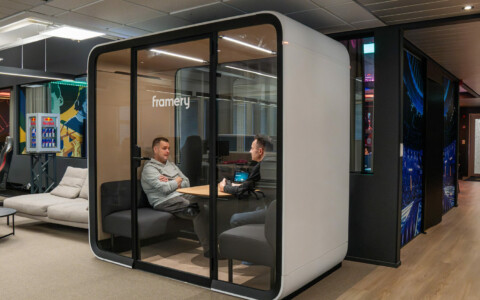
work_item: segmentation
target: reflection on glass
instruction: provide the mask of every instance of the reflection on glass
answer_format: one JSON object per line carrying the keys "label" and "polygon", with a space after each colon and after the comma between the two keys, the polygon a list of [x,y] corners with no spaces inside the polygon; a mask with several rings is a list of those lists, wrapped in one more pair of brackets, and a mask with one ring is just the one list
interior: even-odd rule
{"label": "reflection on glass", "polygon": [[218,279],[259,289],[269,290],[275,282],[276,193],[277,181],[276,177],[277,153],[277,41],[275,28],[270,25],[260,25],[220,32],[218,42],[219,52],[217,70],[220,76],[217,76],[218,152],[217,168],[220,190],[228,194],[217,199],[218,267]]}
{"label": "reflection on glass", "polygon": [[[139,197],[138,221],[141,259],[146,262],[210,278],[209,224],[208,165],[207,137],[208,131],[207,127],[209,94],[209,74],[210,40],[204,39],[141,50],[137,52],[137,144],[141,149],[141,156],[151,158],[148,162],[144,160],[137,170],[137,178],[142,183],[137,186],[143,191]],[[193,195],[188,191],[195,187],[203,188],[203,194]]]}
{"label": "reflection on glass", "polygon": [[374,85],[375,81],[374,66],[375,43],[373,37],[367,38],[342,41],[350,55],[351,66],[350,70],[351,78],[351,99],[352,103],[351,128],[351,151],[350,167],[351,171],[359,172],[372,173],[373,169],[374,137]]}
{"label": "reflection on glass", "polygon": [[[130,49],[107,53],[100,55],[97,62],[96,109],[96,144],[97,178],[98,245],[100,249],[111,251],[131,258],[131,231],[129,226],[131,210],[130,187],[130,77]],[[124,214],[127,218],[128,225],[124,226],[124,230],[119,230],[123,222],[121,218]]]}

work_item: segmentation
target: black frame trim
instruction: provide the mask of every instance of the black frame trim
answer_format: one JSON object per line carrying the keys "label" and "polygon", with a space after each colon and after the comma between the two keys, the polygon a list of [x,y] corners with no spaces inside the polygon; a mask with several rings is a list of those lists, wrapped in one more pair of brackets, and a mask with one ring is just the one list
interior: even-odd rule
{"label": "black frame trim", "polygon": [[[217,40],[212,37],[217,35],[218,30],[227,30],[258,25],[273,25],[277,32],[277,160],[277,166],[283,161],[283,75],[283,55],[282,42],[283,36],[281,22],[276,16],[266,13],[261,13],[255,15],[206,24],[162,33],[154,34],[128,40],[99,45],[92,49],[88,63],[88,108],[89,112],[88,125],[88,134],[91,138],[88,146],[89,192],[89,204],[91,208],[89,212],[90,228],[89,234],[92,250],[99,258],[109,260],[192,283],[204,285],[204,277],[157,266],[153,269],[150,264],[125,257],[100,249],[98,245],[97,188],[96,147],[97,143],[96,136],[96,66],[99,56],[104,53],[129,49],[133,52],[141,48],[162,43],[173,43],[190,38],[195,40],[204,35],[210,35],[216,49]],[[283,178],[281,168],[277,167],[277,218],[276,280],[274,289],[269,291],[262,291],[252,288],[244,287],[237,289],[234,284],[208,279],[208,284],[213,288],[221,283],[222,289],[227,292],[236,291],[243,296],[264,299],[274,298],[279,292],[281,283],[282,231],[282,187]],[[216,169],[215,143],[216,139],[216,126],[210,129],[210,134],[214,133],[213,138],[210,138],[210,153],[209,161],[215,163],[209,167],[212,170]],[[215,75],[214,81],[210,83],[210,90],[215,91],[212,95],[216,95],[216,74],[216,68],[210,61],[212,79]],[[210,192],[214,191],[213,196],[210,200],[210,205],[215,204],[216,200],[216,190],[210,185]],[[215,256],[211,260],[211,272],[217,263]],[[136,230],[136,225],[132,216],[132,235]],[[211,101],[210,110],[216,107],[216,101]],[[216,225],[216,218],[211,216],[211,224]],[[131,70],[134,71],[133,66],[137,63],[131,60]],[[210,174],[209,178],[215,180],[216,174]],[[131,82],[136,79],[131,71]],[[211,231],[216,231],[216,226],[212,226]],[[131,91],[137,89],[132,84]],[[136,189],[135,184],[132,188],[132,193]],[[218,120],[210,118],[212,123]],[[215,274],[211,274],[211,278],[216,278]],[[130,94],[132,100],[135,94]],[[132,211],[136,211],[136,204]],[[216,57],[216,53],[211,54]],[[210,241],[216,240],[216,237]]]}

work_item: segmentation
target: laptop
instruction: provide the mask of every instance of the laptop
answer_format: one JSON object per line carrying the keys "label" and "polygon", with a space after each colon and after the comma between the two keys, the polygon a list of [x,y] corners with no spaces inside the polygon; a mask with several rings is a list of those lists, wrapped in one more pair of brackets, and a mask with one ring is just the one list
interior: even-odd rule
{"label": "laptop", "polygon": [[233,182],[236,183],[242,183],[246,181],[249,175],[249,173],[245,171],[235,171],[234,175],[234,179]]}

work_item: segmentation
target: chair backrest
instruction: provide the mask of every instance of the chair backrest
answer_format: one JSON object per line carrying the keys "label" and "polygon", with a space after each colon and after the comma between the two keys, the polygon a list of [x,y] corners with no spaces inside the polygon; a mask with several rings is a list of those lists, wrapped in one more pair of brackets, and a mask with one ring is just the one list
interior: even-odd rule
{"label": "chair backrest", "polygon": [[[131,209],[131,184],[129,180],[120,181],[106,182],[101,185],[101,212],[102,218],[116,211],[129,210]],[[149,203],[146,195],[143,190],[139,181],[137,183],[138,198],[136,198],[140,200],[136,203],[138,208],[147,207],[151,207]]]}
{"label": "chair backrest", "polygon": [[180,162],[179,167],[187,178],[189,179],[191,186],[195,186],[200,184],[199,181],[201,176],[202,168],[202,141],[199,135],[193,135],[187,137],[183,146],[181,149],[180,158]]}
{"label": "chair backrest", "polygon": [[265,220],[265,236],[272,249],[276,250],[276,217],[277,211],[276,200],[273,200],[270,204],[267,209]]}
{"label": "chair backrest", "polygon": [[6,184],[7,179],[13,153],[13,138],[9,136],[7,136],[3,147],[0,153],[0,185],[4,188]]}

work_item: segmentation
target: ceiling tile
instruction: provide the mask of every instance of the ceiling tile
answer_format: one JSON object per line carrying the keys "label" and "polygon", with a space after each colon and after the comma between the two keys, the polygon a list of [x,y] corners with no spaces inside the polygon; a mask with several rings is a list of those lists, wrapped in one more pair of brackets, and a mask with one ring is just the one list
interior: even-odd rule
{"label": "ceiling tile", "polygon": [[129,24],[128,25],[133,27],[142,29],[153,32],[161,31],[169,29],[174,28],[185,26],[191,24],[191,22],[168,15],[160,17],[151,19],[146,21]]}
{"label": "ceiling tile", "polygon": [[126,0],[126,1],[137,4],[141,5],[157,10],[168,13],[179,11],[187,9],[220,2],[220,0],[185,0],[181,1],[175,0],[160,0],[162,1],[154,0]]}
{"label": "ceiling tile", "polygon": [[326,7],[336,5],[341,5],[347,3],[352,2],[352,0],[313,0],[311,1],[318,5],[322,7]]}
{"label": "ceiling tile", "polygon": [[75,10],[75,12],[89,16],[91,16],[121,24],[126,24],[143,21],[164,15],[164,14],[149,8],[131,3],[121,0],[107,0],[100,2]]}
{"label": "ceiling tile", "polygon": [[[45,4],[45,1],[43,0],[16,0],[14,1],[8,1],[10,2],[14,2],[22,4],[25,4],[33,7],[34,6]],[[4,0],[2,0],[3,3]]]}
{"label": "ceiling tile", "polygon": [[32,8],[32,5],[25,4],[17,1],[7,0],[4,0],[0,1],[0,7],[2,10],[6,8],[17,11],[26,10]]}
{"label": "ceiling tile", "polygon": [[325,28],[320,30],[321,33],[326,34],[336,33],[343,32],[351,31],[352,30],[352,26],[350,25],[338,25],[340,26],[336,26]]}
{"label": "ceiling tile", "polygon": [[54,7],[47,5],[42,5],[31,9],[30,11],[42,14],[49,16],[51,16],[59,14],[65,12],[65,10]]}
{"label": "ceiling tile", "polygon": [[151,33],[151,31],[147,31],[127,26],[121,26],[123,27],[112,28],[108,30],[111,32],[113,32],[121,35],[125,37],[133,37],[140,36]]}
{"label": "ceiling tile", "polygon": [[319,7],[308,0],[286,0],[282,1],[274,0],[261,0],[263,1],[255,0],[230,0],[224,2],[225,4],[236,8],[248,13],[260,11],[265,10],[277,11],[283,14],[287,14],[291,13],[304,11],[309,10],[316,9]]}
{"label": "ceiling tile", "polygon": [[88,28],[86,27],[95,28],[107,29],[112,28],[119,27],[120,24],[111,22],[96,18],[87,16],[73,12],[69,12],[55,17],[55,20],[60,22],[66,25]]}
{"label": "ceiling tile", "polygon": [[183,19],[192,23],[196,23],[225,18],[230,17],[241,14],[243,14],[239,11],[231,7],[224,5],[221,3],[217,3],[212,5],[202,7],[173,14],[172,16]]}
{"label": "ceiling tile", "polygon": [[375,20],[369,20],[357,22],[352,22],[351,24],[357,29],[363,29],[381,27],[386,26],[383,22],[377,19],[373,19]]}
{"label": "ceiling tile", "polygon": [[96,2],[99,2],[99,0],[54,0],[48,2],[48,5],[62,9],[67,10],[73,10],[80,7]]}
{"label": "ceiling tile", "polygon": [[370,12],[356,3],[352,2],[349,2],[344,4],[331,6],[326,7],[325,9],[339,17],[348,23],[372,20],[377,19]]}
{"label": "ceiling tile", "polygon": [[321,8],[318,9],[299,13],[288,14],[288,16],[293,19],[303,24],[316,30],[320,30],[325,28],[329,28],[334,26],[347,25],[346,23],[330,13]]}

